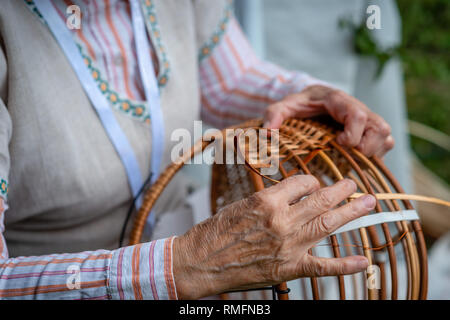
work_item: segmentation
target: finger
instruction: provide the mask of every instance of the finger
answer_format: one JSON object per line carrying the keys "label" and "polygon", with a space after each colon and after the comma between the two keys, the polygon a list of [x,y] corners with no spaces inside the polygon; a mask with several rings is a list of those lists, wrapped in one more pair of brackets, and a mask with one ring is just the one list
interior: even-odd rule
{"label": "finger", "polygon": [[303,226],[305,235],[307,233],[313,243],[319,241],[332,233],[340,227],[355,219],[365,215],[375,207],[376,201],[372,195],[366,195],[350,202],[345,205],[330,211],[315,218]]}
{"label": "finger", "polygon": [[366,131],[365,131],[358,148],[361,152],[367,156],[372,156],[378,152],[384,152],[386,138],[390,136],[391,132],[391,128],[387,122],[383,120],[380,116],[374,113],[371,113],[370,118],[367,125]]}
{"label": "finger", "polygon": [[294,110],[285,105],[286,104],[282,102],[278,102],[280,103],[275,103],[269,106],[266,110],[264,114],[264,127],[271,129],[278,129],[281,125],[284,120],[295,115]]}
{"label": "finger", "polygon": [[331,186],[323,188],[313,193],[305,199],[291,206],[290,211],[294,214],[298,215],[298,223],[304,224],[334,207],[344,200],[356,191],[356,185],[352,180],[344,179]]}
{"label": "finger", "polygon": [[344,125],[344,131],[338,135],[337,142],[343,145],[350,146],[354,146],[358,145],[363,135],[370,110],[361,102],[341,91],[337,90],[332,92],[328,97],[326,101],[326,109],[333,118]]}
{"label": "finger", "polygon": [[393,148],[395,144],[394,138],[392,136],[388,136],[385,140],[382,148],[375,153],[375,155],[382,159],[386,153],[392,149],[394,149]]}
{"label": "finger", "polygon": [[271,187],[261,191],[261,196],[267,196],[278,201],[290,204],[295,201],[306,195],[308,195],[320,188],[320,183],[314,176],[310,175],[297,175],[288,178]]}
{"label": "finger", "polygon": [[306,258],[305,264],[303,268],[307,270],[302,270],[306,276],[313,277],[343,275],[347,274],[351,274],[364,271],[368,267],[369,263],[367,258],[363,256],[353,256],[341,258],[330,258],[316,257],[309,255]]}
{"label": "finger", "polygon": [[381,151],[383,150],[386,137],[381,135],[372,129],[368,129],[364,134],[362,139],[357,148],[359,150],[365,155],[369,157],[373,156],[376,152]]}
{"label": "finger", "polygon": [[348,112],[345,117],[344,124],[344,131],[338,135],[337,140],[338,143],[351,147],[357,146],[360,142],[364,132],[366,125],[368,116],[366,111],[356,106],[351,106],[353,107],[348,108]]}
{"label": "finger", "polygon": [[302,118],[315,116],[324,113],[324,106],[323,102],[314,102],[309,99],[306,95],[300,94],[295,94],[289,96],[282,100],[267,107],[264,116],[264,123],[263,127],[271,129],[277,129],[280,127],[284,120],[295,117]]}

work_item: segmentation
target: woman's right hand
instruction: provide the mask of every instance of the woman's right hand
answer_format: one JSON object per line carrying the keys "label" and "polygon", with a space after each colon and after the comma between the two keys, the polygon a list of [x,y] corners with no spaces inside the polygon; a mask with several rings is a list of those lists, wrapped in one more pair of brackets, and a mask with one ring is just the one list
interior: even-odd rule
{"label": "woman's right hand", "polygon": [[175,238],[173,249],[173,269],[178,298],[183,299],[195,299],[232,290],[254,288],[275,284],[301,277],[326,276],[355,273],[365,270],[369,262],[364,256],[353,256],[342,258],[322,258],[309,255],[308,250],[341,226],[368,213],[375,205],[375,198],[370,195],[363,196],[335,209],[336,206],[357,190],[354,181],[345,179],[332,186],[319,189],[319,182],[311,175],[297,175],[223,208],[214,216],[195,226],[182,236]]}

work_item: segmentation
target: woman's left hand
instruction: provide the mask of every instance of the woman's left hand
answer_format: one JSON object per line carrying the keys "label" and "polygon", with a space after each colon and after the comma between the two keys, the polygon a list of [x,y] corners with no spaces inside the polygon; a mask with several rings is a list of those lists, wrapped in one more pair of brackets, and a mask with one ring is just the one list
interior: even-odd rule
{"label": "woman's left hand", "polygon": [[391,129],[388,123],[381,117],[373,112],[365,105],[360,101],[342,91],[319,85],[314,85],[306,88],[299,93],[290,95],[268,107],[264,116],[264,126],[271,129],[275,129],[279,128],[284,120],[293,117],[302,118],[314,116],[327,113],[337,121],[344,125],[344,131],[337,136],[337,142],[348,147],[355,147],[367,156],[371,156],[376,155],[381,157],[394,146],[394,140],[391,134]]}

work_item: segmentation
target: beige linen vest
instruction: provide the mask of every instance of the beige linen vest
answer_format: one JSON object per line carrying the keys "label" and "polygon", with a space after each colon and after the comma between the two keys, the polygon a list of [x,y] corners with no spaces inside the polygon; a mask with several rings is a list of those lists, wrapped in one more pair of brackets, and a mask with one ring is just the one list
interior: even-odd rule
{"label": "beige linen vest", "polygon": [[[0,174],[8,174],[9,186],[8,201],[9,207],[5,219],[6,230],[5,234],[10,256],[31,255],[117,248],[119,236],[132,197],[124,168],[97,115],[64,54],[44,23],[28,8],[23,0],[2,0],[0,11],[0,40],[3,53],[0,52],[0,124]],[[228,2],[222,1],[169,0],[144,1],[153,11],[155,19],[153,23],[158,32],[149,32],[159,57],[162,107],[165,124],[165,143],[164,168],[170,161],[170,151],[175,142],[170,139],[172,131],[179,128],[193,129],[193,122],[199,118],[199,95],[198,64],[199,50],[221,26]],[[149,175],[151,147],[150,125],[118,109],[114,109],[115,116],[135,151],[144,179]],[[185,206],[184,202],[187,186],[180,178],[172,183],[159,202],[155,213],[159,214]]]}

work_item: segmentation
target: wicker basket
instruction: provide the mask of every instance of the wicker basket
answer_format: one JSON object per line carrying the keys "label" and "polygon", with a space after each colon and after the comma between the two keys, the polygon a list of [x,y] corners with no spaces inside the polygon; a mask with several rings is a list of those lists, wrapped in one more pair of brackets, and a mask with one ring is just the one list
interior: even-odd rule
{"label": "wicker basket", "polygon": [[[276,175],[267,176],[261,172],[263,165],[251,164],[251,153],[242,153],[245,164],[213,164],[212,169],[211,206],[213,214],[229,203],[239,200],[257,191],[270,186],[281,180],[296,174],[312,174],[325,186],[345,178],[350,178],[358,185],[358,191],[348,201],[363,194],[372,193],[378,200],[373,213],[407,210],[413,209],[410,200],[430,200],[425,198],[405,194],[399,184],[380,159],[374,157],[369,159],[357,150],[344,148],[335,142],[336,124],[326,119],[314,120],[303,120],[291,119],[284,122],[279,131],[279,152],[271,155],[278,158],[278,171]],[[338,297],[342,299],[396,299],[400,296],[409,299],[427,299],[427,253],[424,239],[419,221],[414,221],[399,221],[370,226],[330,236],[327,243],[321,243],[322,249],[329,250],[330,256],[339,257],[360,254],[366,256],[370,265],[377,266],[380,278],[380,287],[374,288],[365,280],[371,276],[365,273],[335,277]],[[203,139],[177,161],[169,166],[161,175],[157,181],[146,193],[143,204],[137,215],[131,235],[130,244],[135,244],[140,242],[147,217],[152,207],[167,184],[184,163],[198,153],[203,152],[211,142]],[[323,299],[326,288],[321,285],[322,278],[311,278],[306,281],[302,278],[303,298]],[[249,292],[227,293],[221,297],[244,298],[251,297],[268,298],[266,290]],[[273,298],[284,299],[290,298],[286,282],[274,287]],[[262,122],[258,120],[252,120],[234,127],[245,130],[261,128]],[[406,281],[399,282],[399,265],[405,268]],[[239,156],[242,147],[236,137],[233,151]],[[317,254],[319,246],[311,249],[310,254]]]}

